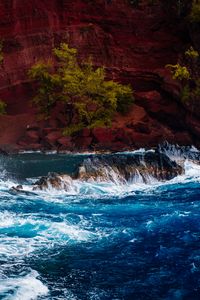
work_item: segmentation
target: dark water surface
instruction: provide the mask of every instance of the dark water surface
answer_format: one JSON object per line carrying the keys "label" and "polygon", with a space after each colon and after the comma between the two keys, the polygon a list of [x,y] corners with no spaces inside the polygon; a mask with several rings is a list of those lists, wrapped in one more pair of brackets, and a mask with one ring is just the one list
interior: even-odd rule
{"label": "dark water surface", "polygon": [[200,299],[200,166],[186,161],[185,166],[186,174],[174,179],[169,182],[161,183],[154,181],[150,184],[145,184],[139,179],[125,185],[114,183],[81,182],[75,180],[70,192],[51,190],[34,194],[15,194],[8,189],[15,183],[24,183],[29,191],[31,182],[38,176],[45,175],[50,171],[73,173],[79,163],[83,160],[84,156],[32,155],[25,154],[20,156],[1,159],[0,204],[0,299],[30,300],[37,299],[95,299],[174,300],[186,299],[191,300]]}

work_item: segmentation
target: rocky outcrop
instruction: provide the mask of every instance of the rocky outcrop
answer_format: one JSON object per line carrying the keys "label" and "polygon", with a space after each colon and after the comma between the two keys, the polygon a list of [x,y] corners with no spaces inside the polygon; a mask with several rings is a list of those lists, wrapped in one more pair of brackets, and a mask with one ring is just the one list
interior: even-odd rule
{"label": "rocky outcrop", "polygon": [[[103,182],[112,183],[119,185],[130,184],[134,183],[139,184],[151,184],[158,181],[164,181],[169,180],[183,173],[184,171],[184,167],[182,163],[182,159],[186,159],[195,160],[195,162],[199,161],[199,152],[194,147],[190,148],[173,148],[170,144],[166,145],[160,146],[159,150],[154,151],[138,152],[126,154],[111,154],[91,155],[81,161],[82,162],[75,166],[75,172],[68,174],[62,174],[53,172],[49,172],[47,175],[40,178],[27,189],[27,185],[20,185],[14,186],[8,191],[13,194],[19,194],[32,195],[40,191],[48,191],[57,193],[59,191],[72,192],[73,194],[79,192],[80,181],[92,183],[92,182],[99,183]],[[178,153],[180,161],[180,164],[169,158],[170,151],[173,154]]]}
{"label": "rocky outcrop", "polygon": [[171,160],[164,154],[157,152],[145,152],[144,154],[126,155],[116,155],[96,157],[92,157],[85,160],[83,162],[80,166],[76,177],[81,180],[88,181],[102,181],[125,182],[129,181],[130,182],[135,180],[135,178],[141,177],[142,181],[146,183],[147,182],[152,179],[152,177],[160,181],[165,180],[169,180],[175,177],[183,172],[183,169],[175,162]]}
{"label": "rocky outcrop", "polygon": [[42,177],[37,181],[35,183],[33,189],[33,191],[41,190],[45,191],[50,189],[59,190],[69,191],[72,185],[72,179],[69,175],[65,174],[50,173],[46,176]]}
{"label": "rocky outcrop", "polygon": [[[3,52],[4,58],[0,76],[0,98],[7,102],[8,116],[0,117],[0,145],[5,149],[31,149],[36,150],[40,149],[75,150],[101,150],[108,149],[113,151],[144,146],[153,146],[164,140],[174,143],[199,145],[199,121],[190,110],[178,101],[179,86],[173,82],[165,68],[166,64],[176,62],[179,54],[183,51],[187,38],[187,34],[179,19],[169,17],[156,2],[151,6],[148,1],[141,1],[138,7],[131,5],[131,1],[125,0],[97,0],[93,1],[79,0],[70,1],[64,0],[34,0],[30,1],[22,0],[1,0],[0,5],[0,36],[3,41]],[[80,54],[80,58],[85,58],[91,55],[96,66],[105,65],[109,78],[131,84],[136,92],[136,103],[125,117],[116,114],[111,129],[96,129],[86,134],[82,132],[74,137],[62,137],[62,128],[66,126],[66,121],[57,110],[51,120],[39,122],[35,116],[35,110],[30,105],[30,100],[34,93],[34,86],[27,77],[27,71],[35,61],[52,59],[51,49],[58,45],[62,40],[77,48]],[[191,130],[195,123],[195,131]]]}
{"label": "rocky outcrop", "polygon": [[185,161],[186,160],[194,162],[196,164],[200,164],[200,151],[193,146],[192,147],[188,146],[184,146],[180,147],[179,145],[172,145],[168,143],[164,143],[164,144],[159,145],[158,150],[160,153],[164,153],[165,154],[172,159],[179,163],[179,162],[184,163]]}

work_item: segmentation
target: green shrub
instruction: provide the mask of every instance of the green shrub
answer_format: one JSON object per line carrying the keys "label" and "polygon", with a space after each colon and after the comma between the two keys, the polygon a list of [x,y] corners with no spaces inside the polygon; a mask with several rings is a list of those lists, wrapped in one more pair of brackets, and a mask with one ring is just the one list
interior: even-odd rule
{"label": "green shrub", "polygon": [[56,103],[60,101],[71,107],[72,112],[78,116],[76,123],[72,119],[65,133],[74,133],[84,127],[92,128],[100,126],[110,126],[114,115],[116,111],[123,112],[127,111],[134,99],[132,90],[130,86],[120,84],[111,80],[109,81],[105,79],[105,70],[101,67],[95,69],[90,58],[89,60],[79,63],[77,57],[77,50],[73,48],[69,48],[68,44],[62,43],[59,48],[55,48],[53,52],[58,62],[58,66],[55,71],[50,63],[38,63],[33,66],[29,72],[29,76],[38,82],[37,94],[33,101],[39,109],[42,114],[49,116]]}
{"label": "green shrub", "polygon": [[182,66],[178,63],[179,64],[173,65],[169,64],[165,66],[170,69],[172,74],[173,79],[177,79],[181,81],[184,80],[189,80],[191,75],[190,74],[190,73],[187,67],[186,66]]}
{"label": "green shrub", "polygon": [[46,117],[48,116],[50,112],[52,107],[55,103],[57,98],[56,97],[56,93],[59,83],[60,78],[55,74],[51,74],[52,67],[50,63],[49,62],[47,63],[39,62],[33,66],[29,71],[28,73],[30,77],[37,80],[39,84],[37,93],[35,97],[33,99],[33,104],[35,104],[38,108],[39,106],[40,113]]}
{"label": "green shrub", "polygon": [[200,99],[200,73],[199,62],[200,64],[199,57],[199,52],[197,51],[192,47],[191,47],[187,50],[186,50],[180,62],[175,65],[168,65],[165,67],[169,68],[172,74],[173,79],[180,81],[182,88],[182,90],[180,96],[182,102],[199,101]]}
{"label": "green shrub", "polygon": [[187,56],[193,59],[195,59],[199,57],[199,55],[198,51],[194,50],[195,49],[191,46],[188,50],[185,51],[185,56]]}

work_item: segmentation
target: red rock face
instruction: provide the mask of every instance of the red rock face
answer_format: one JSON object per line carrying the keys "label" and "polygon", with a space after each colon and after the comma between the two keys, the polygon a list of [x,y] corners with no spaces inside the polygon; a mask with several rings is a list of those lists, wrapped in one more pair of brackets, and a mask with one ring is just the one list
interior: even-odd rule
{"label": "red rock face", "polygon": [[[103,138],[103,133],[91,132],[84,144],[84,148],[88,147],[101,148],[108,147],[107,136],[119,149],[123,148],[152,145],[165,139],[176,142],[176,134],[181,143],[197,143],[199,136],[199,131],[192,132],[190,124],[197,124],[195,128],[199,126],[198,119],[192,122],[193,118],[181,104],[175,102],[178,87],[170,80],[165,68],[166,63],[176,63],[178,54],[184,49],[178,22],[167,19],[158,5],[149,6],[146,1],[141,1],[140,8],[135,8],[131,5],[129,0],[75,0],[71,1],[65,0],[0,0],[0,36],[3,41],[4,62],[1,68],[0,79],[0,98],[8,103],[8,114],[13,116],[14,123],[17,115],[28,114],[34,115],[34,110],[30,105],[30,99],[34,92],[34,88],[28,78],[27,71],[38,60],[47,60],[52,59],[51,49],[58,46],[61,41],[65,41],[71,46],[77,48],[80,54],[80,58],[85,58],[92,55],[95,65],[104,65],[107,69],[109,78],[131,84],[136,92],[136,105],[127,117],[116,116],[112,130],[108,129]],[[34,135],[26,134],[26,127],[13,136],[12,143],[16,144],[23,136],[23,142],[27,137],[27,148],[30,142],[41,143],[41,147],[45,147],[49,142],[49,147],[64,147],[70,144],[67,140],[60,144],[56,138],[51,136],[51,142],[42,130],[48,127],[55,131],[55,127],[62,127],[62,118],[56,115],[50,124],[40,124],[42,134],[39,139]],[[80,136],[72,142],[80,146],[85,136]],[[121,138],[116,137],[115,130],[120,128],[125,133],[121,133]],[[25,125],[31,125],[28,117]],[[4,122],[0,117],[0,125]],[[8,144],[12,142],[8,138]],[[128,134],[129,138],[123,137]]]}

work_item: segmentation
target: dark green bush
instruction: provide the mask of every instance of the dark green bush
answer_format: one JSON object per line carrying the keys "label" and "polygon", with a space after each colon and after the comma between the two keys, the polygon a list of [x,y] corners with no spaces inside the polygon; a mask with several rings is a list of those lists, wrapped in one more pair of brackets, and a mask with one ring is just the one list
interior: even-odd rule
{"label": "dark green bush", "polygon": [[166,67],[170,69],[172,74],[173,79],[177,80],[181,83],[182,89],[180,96],[181,100],[184,102],[196,101],[200,101],[200,59],[199,52],[197,51],[192,47],[191,47],[187,50],[186,50],[184,54],[178,63],[174,65],[167,65]]}
{"label": "dark green bush", "polygon": [[130,86],[120,84],[111,80],[110,81],[105,79],[105,71],[103,67],[94,68],[91,59],[83,62],[79,63],[77,59],[77,50],[63,43],[60,47],[53,50],[55,56],[58,62],[59,67],[55,70],[53,70],[53,66],[49,63],[38,63],[31,68],[29,75],[32,79],[36,80],[38,84],[37,94],[33,100],[34,104],[39,108],[40,112],[46,117],[50,115],[57,102],[61,101],[70,106],[73,113],[77,116],[76,121],[72,120],[65,132],[69,134],[79,130],[84,127],[92,128],[102,126],[110,126],[114,115],[116,111],[124,113],[128,110],[134,99],[132,90]]}

